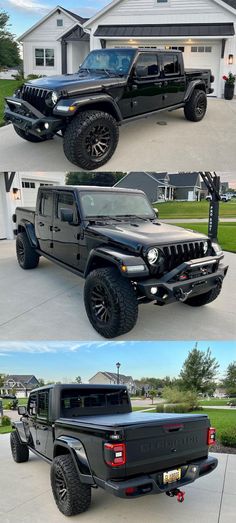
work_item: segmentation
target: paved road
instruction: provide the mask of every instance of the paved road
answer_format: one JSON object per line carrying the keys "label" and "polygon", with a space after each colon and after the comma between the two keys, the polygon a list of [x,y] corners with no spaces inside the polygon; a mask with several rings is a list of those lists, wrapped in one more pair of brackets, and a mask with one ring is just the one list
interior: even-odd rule
{"label": "paved road", "polygon": [[[121,127],[119,144],[114,156],[101,170],[105,171],[133,171],[148,170],[152,171],[201,170],[235,171],[236,158],[235,139],[236,113],[236,100],[229,101],[209,98],[207,115],[201,122],[195,123],[185,120],[182,109],[172,112],[163,112],[141,120],[134,121]],[[62,147],[62,139],[57,137],[52,141],[36,144],[27,142],[18,137],[14,131],[11,124],[0,129],[0,170],[33,171],[70,171],[81,170],[73,165],[65,158]],[[158,125],[163,122],[167,125]]]}
{"label": "paved road", "polygon": [[[2,340],[70,340],[98,340],[102,338],[93,330],[86,316],[83,300],[83,280],[75,275],[44,259],[40,260],[39,268],[24,272],[15,261],[15,241],[1,241],[0,246],[0,324]],[[225,260],[230,266],[221,294],[217,300],[208,306],[200,308],[192,308],[180,303],[175,303],[166,307],[158,307],[153,304],[141,305],[139,309],[139,317],[136,327],[129,333],[118,340],[147,340],[206,339],[213,340],[226,339],[231,340],[236,338],[235,312],[236,308],[236,254],[226,253]]]}
{"label": "paved road", "polygon": [[[88,523],[141,523],[144,521],[162,523],[199,523],[199,521],[210,523],[231,523],[235,522],[236,502],[236,455],[216,454],[219,461],[218,468],[210,475],[202,478],[185,488],[186,496],[184,504],[178,504],[176,499],[171,499],[164,495],[144,497],[134,500],[125,501],[114,497],[99,489],[92,492],[92,504],[88,512],[72,518],[73,522]],[[49,465],[32,454],[28,463],[16,464],[10,456],[9,435],[1,435],[0,440],[0,460],[1,466],[0,485],[1,498],[0,509],[0,517],[1,523],[40,523],[48,522],[53,523],[66,523],[66,519],[57,509],[51,492],[49,476]]]}

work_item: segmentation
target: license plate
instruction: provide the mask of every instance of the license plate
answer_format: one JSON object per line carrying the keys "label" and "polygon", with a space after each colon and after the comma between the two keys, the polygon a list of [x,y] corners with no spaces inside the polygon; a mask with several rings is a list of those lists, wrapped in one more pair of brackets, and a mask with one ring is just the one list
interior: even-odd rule
{"label": "license plate", "polygon": [[171,483],[172,483],[181,479],[181,469],[177,469],[173,470],[166,472],[163,473],[163,480],[164,484]]}

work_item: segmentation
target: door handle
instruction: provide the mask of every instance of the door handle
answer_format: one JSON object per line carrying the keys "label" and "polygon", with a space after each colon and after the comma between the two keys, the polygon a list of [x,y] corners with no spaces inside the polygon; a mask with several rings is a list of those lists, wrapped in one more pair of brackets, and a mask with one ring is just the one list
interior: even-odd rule
{"label": "door handle", "polygon": [[39,222],[38,226],[39,225],[41,227],[45,226],[44,225],[44,222]]}
{"label": "door handle", "polygon": [[163,83],[162,81],[162,86],[166,86],[164,87],[168,86],[168,81],[164,81]]}
{"label": "door handle", "polygon": [[55,232],[60,232],[61,229],[58,227],[54,227],[53,230]]}

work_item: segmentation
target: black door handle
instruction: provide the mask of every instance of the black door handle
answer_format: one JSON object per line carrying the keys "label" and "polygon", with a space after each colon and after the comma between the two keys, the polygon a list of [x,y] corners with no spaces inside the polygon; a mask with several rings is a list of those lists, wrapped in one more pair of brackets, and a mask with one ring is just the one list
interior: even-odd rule
{"label": "black door handle", "polygon": [[42,227],[44,226],[44,222],[39,222],[39,226]]}
{"label": "black door handle", "polygon": [[61,229],[58,227],[54,227],[53,231],[54,229],[54,232],[60,232]]}

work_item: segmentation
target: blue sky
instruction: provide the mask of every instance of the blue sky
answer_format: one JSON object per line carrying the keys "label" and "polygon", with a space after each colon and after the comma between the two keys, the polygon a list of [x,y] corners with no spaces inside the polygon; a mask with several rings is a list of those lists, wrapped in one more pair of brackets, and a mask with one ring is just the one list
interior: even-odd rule
{"label": "blue sky", "polygon": [[56,0],[0,0],[0,8],[4,9],[10,16],[11,30],[17,37],[22,34],[57,5],[61,6],[84,17],[90,17],[92,16],[110,2],[110,0],[79,0],[78,2],[58,0],[58,4]]}
{"label": "blue sky", "polygon": [[[102,342],[12,342],[0,342],[0,373],[19,374],[33,374],[46,380],[70,381],[80,374],[84,383],[99,370],[116,372],[116,361],[121,363],[120,373],[131,375],[136,379],[146,376],[164,377],[168,375],[172,377],[177,376],[188,353],[194,346],[194,341],[162,342],[158,341],[152,342],[107,342]],[[198,343],[198,348],[205,351],[209,346],[220,364],[220,371],[219,378],[224,376],[225,371],[229,363],[236,360],[236,342],[202,341]]]}

